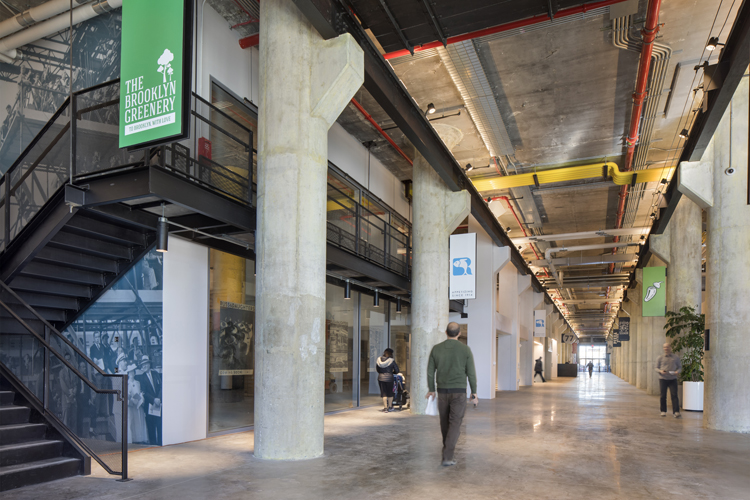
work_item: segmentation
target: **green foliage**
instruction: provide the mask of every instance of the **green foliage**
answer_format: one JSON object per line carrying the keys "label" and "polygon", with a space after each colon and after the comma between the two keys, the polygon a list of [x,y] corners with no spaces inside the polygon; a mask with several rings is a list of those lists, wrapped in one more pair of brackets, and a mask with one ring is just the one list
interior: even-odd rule
{"label": "green foliage", "polygon": [[665,326],[666,336],[672,339],[671,344],[673,351],[681,355],[682,370],[680,374],[680,381],[704,382],[704,375],[702,361],[704,353],[705,314],[698,315],[693,307],[687,306],[682,308],[677,312],[668,311],[666,314],[668,319]]}

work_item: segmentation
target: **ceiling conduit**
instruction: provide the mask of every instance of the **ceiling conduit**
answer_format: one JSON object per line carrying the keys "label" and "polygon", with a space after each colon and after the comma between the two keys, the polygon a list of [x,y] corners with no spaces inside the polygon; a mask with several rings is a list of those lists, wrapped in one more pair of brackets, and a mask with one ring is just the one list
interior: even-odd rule
{"label": "ceiling conduit", "polygon": [[[0,38],[10,35],[34,24],[65,12],[69,11],[71,2],[68,0],[51,0],[41,5],[29,9],[13,17],[0,22]],[[84,4],[90,0],[72,0],[76,6]]]}
{"label": "ceiling conduit", "polygon": [[[645,25],[642,31],[643,41],[635,90],[633,94],[633,103],[630,126],[627,141],[627,150],[624,167],[625,172],[632,170],[632,166],[644,102],[647,96],[647,87],[655,38],[659,30],[658,21],[661,0],[649,0]],[[615,229],[621,229],[628,190],[628,185],[623,185],[620,190]],[[614,264],[610,264],[610,273],[614,272]],[[616,237],[616,241],[620,239]]]}
{"label": "ceiling conduit", "polygon": [[[17,57],[17,48],[58,32],[69,28],[71,19],[70,15],[66,13],[36,24],[26,29],[0,39],[0,53],[12,59]],[[75,25],[122,6],[123,0],[98,0],[76,8],[72,12],[72,23]]]}

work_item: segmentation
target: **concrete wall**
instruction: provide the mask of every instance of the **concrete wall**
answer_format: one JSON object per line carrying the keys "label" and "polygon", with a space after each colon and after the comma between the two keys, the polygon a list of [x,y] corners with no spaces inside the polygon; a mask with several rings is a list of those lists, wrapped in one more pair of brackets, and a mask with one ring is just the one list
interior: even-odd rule
{"label": "concrete wall", "polygon": [[163,446],[205,438],[207,430],[208,378],[208,341],[209,273],[208,248],[173,236],[169,240],[169,252],[164,254],[163,317],[163,343]]}

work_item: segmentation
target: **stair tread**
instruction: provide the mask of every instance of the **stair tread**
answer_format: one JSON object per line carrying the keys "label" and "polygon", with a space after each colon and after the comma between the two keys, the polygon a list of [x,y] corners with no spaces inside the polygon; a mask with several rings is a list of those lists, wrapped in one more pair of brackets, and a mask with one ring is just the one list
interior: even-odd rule
{"label": "stair tread", "polygon": [[20,430],[24,428],[35,427],[44,427],[46,430],[46,424],[42,423],[20,423],[18,424],[14,424],[0,425],[0,430]]}
{"label": "stair tread", "polygon": [[33,462],[12,465],[0,467],[0,477],[9,474],[24,470],[29,470],[74,462],[79,462],[79,459],[67,457],[56,457],[49,459],[41,460]]}
{"label": "stair tread", "polygon": [[6,445],[0,445],[0,452],[2,452],[11,449],[29,448],[42,445],[48,445],[50,446],[55,445],[58,443],[63,443],[63,441],[57,440],[49,440],[43,439],[41,440],[36,440]]}

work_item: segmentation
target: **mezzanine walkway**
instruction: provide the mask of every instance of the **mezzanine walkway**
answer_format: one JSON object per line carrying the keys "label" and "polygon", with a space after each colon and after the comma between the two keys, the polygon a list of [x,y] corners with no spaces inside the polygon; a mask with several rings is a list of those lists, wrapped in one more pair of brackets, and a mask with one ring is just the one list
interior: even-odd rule
{"label": "mezzanine walkway", "polygon": [[92,476],[72,478],[4,493],[4,500],[29,499],[179,499],[328,499],[402,498],[423,499],[448,498],[587,499],[750,498],[750,436],[703,430],[700,413],[683,412],[683,419],[659,418],[658,397],[648,396],[609,373],[574,379],[559,379],[515,392],[501,392],[494,401],[481,401],[479,410],[468,408],[457,452],[458,466],[440,467],[440,434],[436,417],[411,417],[407,412],[384,414],[372,408],[326,416],[326,457],[305,462],[279,463],[256,460],[252,454],[252,431],[185,444],[141,451],[130,454],[131,482],[120,484],[97,468]]}

